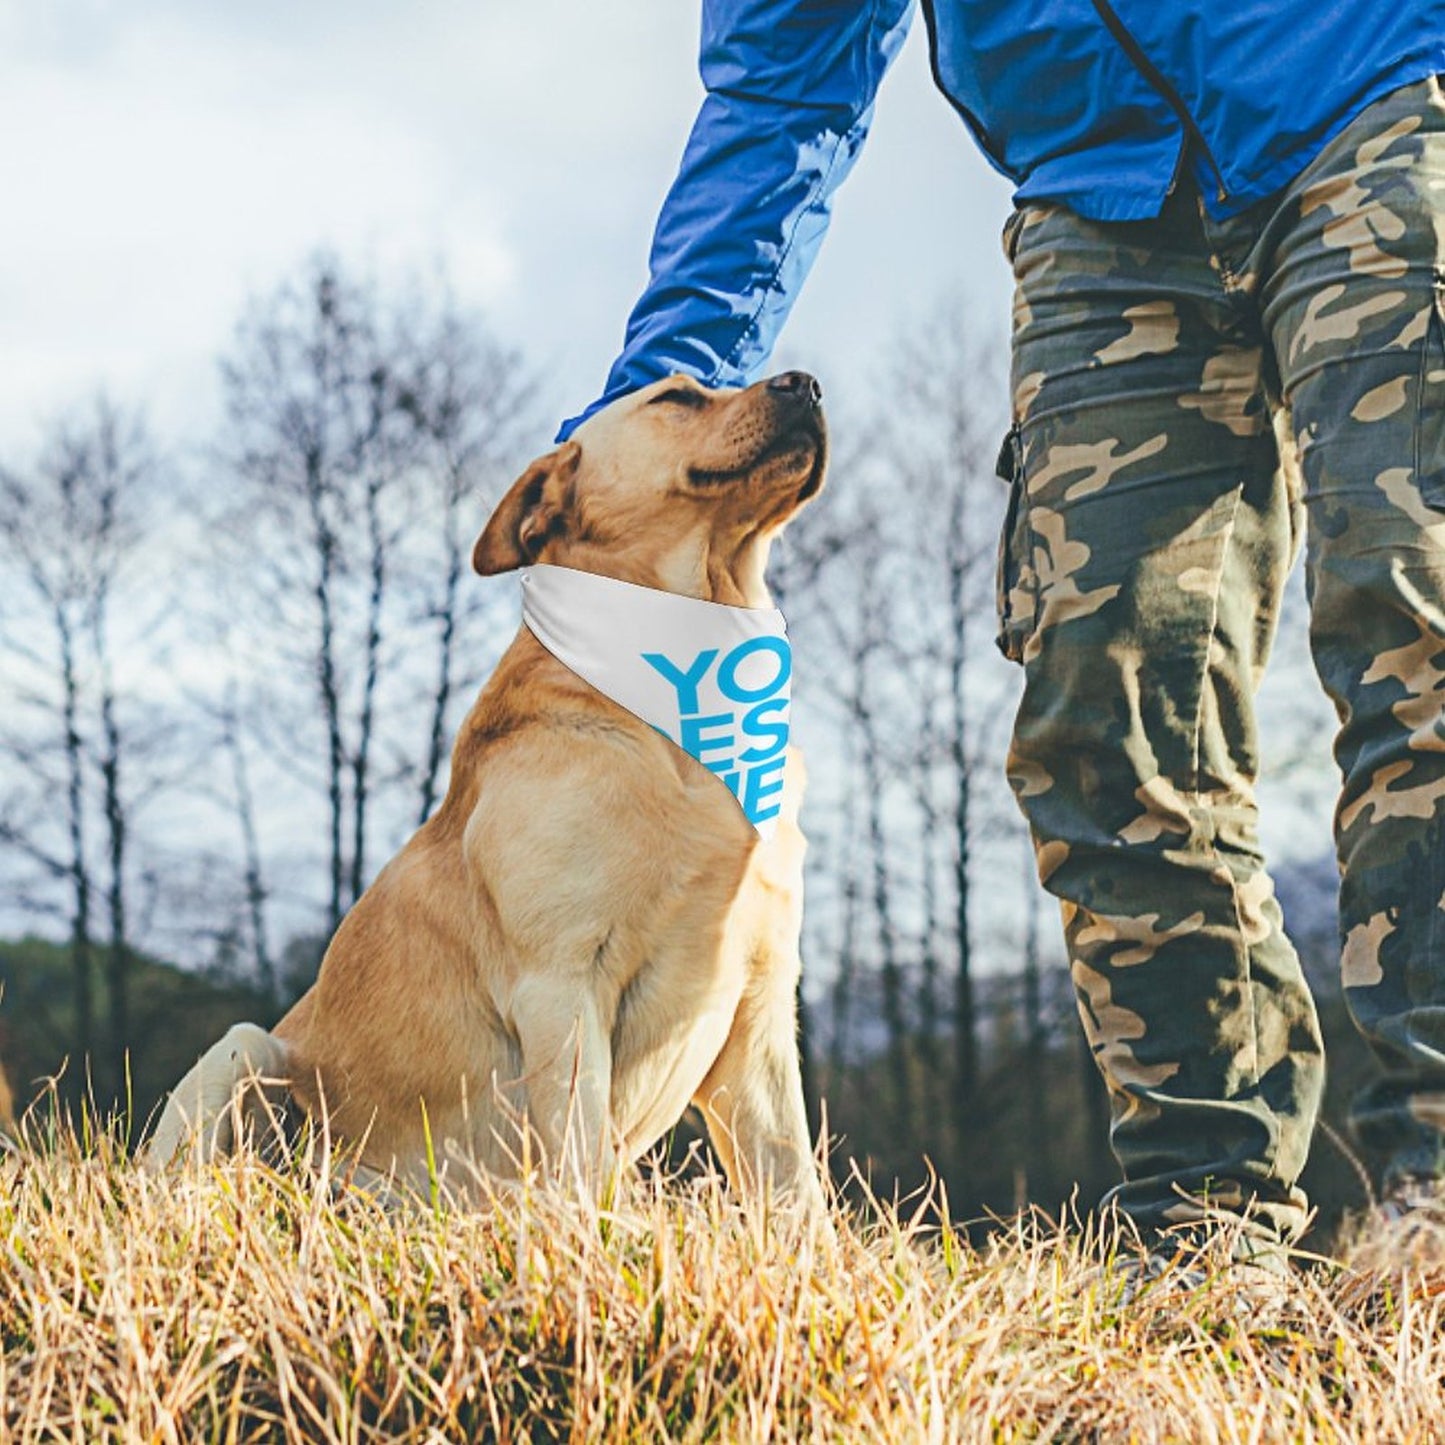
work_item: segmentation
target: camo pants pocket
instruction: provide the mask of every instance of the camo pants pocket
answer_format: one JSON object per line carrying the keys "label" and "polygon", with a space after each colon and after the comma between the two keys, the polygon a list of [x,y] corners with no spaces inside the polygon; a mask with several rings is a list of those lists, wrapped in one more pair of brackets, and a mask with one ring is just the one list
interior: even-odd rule
{"label": "camo pants pocket", "polygon": [[1009,486],[1009,496],[999,544],[996,580],[996,599],[998,619],[997,646],[1010,661],[1023,663],[1026,645],[1034,629],[1037,604],[1027,490],[1021,438],[1018,427],[1014,427],[1005,435],[996,466],[997,475]]}
{"label": "camo pants pocket", "polygon": [[1415,476],[1422,499],[1431,507],[1445,510],[1445,270],[1437,269],[1434,276],[1433,295],[1425,341],[1421,354],[1414,452]]}

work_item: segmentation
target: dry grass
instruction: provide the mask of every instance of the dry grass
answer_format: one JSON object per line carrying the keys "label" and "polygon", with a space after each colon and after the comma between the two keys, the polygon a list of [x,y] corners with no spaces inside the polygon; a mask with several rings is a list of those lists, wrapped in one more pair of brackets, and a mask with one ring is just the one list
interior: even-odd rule
{"label": "dry grass", "polygon": [[20,1441],[568,1441],[1364,1440],[1396,1442],[1445,1438],[1442,1239],[1424,1240],[1411,1263],[1374,1238],[1368,1267],[1321,1263],[1301,1270],[1272,1309],[1222,1275],[1201,1291],[1121,1305],[1119,1276],[1097,1270],[1100,1242],[1032,1218],[1006,1225],[980,1250],[938,1223],[936,1211],[876,1207],[837,1220],[837,1239],[801,1244],[782,1216],[744,1215],[715,1179],[634,1184],[614,1208],[598,1212],[536,1192],[518,1192],[483,1210],[445,1206],[388,1211],[368,1197],[347,1196],[326,1168],[270,1168],[252,1158],[159,1179],[142,1175],[104,1138],[83,1147],[66,1137],[45,1150],[0,1161],[0,1439]]}

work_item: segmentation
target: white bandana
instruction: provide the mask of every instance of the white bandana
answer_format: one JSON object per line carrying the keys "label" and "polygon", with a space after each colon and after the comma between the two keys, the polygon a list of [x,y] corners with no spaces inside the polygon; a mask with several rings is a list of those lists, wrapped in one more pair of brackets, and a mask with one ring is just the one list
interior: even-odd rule
{"label": "white bandana", "polygon": [[727,785],[762,838],[772,837],[780,810],[785,754],[789,736],[791,652],[781,611],[745,608],[700,600],[563,567],[539,564],[521,570],[524,622],[540,643],[568,668],[692,755]]}

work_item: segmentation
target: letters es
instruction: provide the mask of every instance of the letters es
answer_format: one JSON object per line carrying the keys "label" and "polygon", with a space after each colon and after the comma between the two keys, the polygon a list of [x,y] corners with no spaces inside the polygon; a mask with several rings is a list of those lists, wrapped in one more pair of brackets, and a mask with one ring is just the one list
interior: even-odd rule
{"label": "letters es", "polygon": [[[720,656],[719,648],[704,649],[683,667],[661,653],[642,654],[644,660],[668,681],[678,696],[679,731],[674,741],[720,777],[737,797],[750,821],[755,825],[778,815],[789,732],[787,685],[791,674],[791,650],[786,638],[768,636],[749,639]],[[716,706],[717,693],[725,701],[722,709]],[[710,699],[704,712],[704,692]]]}

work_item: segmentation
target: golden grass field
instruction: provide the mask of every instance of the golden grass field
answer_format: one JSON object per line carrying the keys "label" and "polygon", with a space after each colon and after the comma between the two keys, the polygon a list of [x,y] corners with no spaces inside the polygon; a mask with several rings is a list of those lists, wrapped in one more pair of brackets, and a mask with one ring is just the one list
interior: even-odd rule
{"label": "golden grass field", "polygon": [[1124,1305],[1118,1275],[1098,1270],[1099,1239],[1034,1216],[1003,1224],[977,1249],[939,1221],[938,1203],[838,1207],[835,1238],[801,1245],[783,1215],[743,1214],[715,1176],[634,1182],[605,1210],[522,1189],[479,1209],[445,1205],[389,1210],[340,1186],[326,1160],[272,1169],[252,1157],[152,1178],[104,1138],[81,1147],[68,1137],[0,1160],[0,1439],[7,1441],[1078,1441],[1445,1441],[1445,1238],[1424,1234],[1409,1243],[1366,1237],[1331,1262],[1305,1260],[1274,1302],[1263,1304],[1225,1273],[1188,1295],[1156,1290]]}

